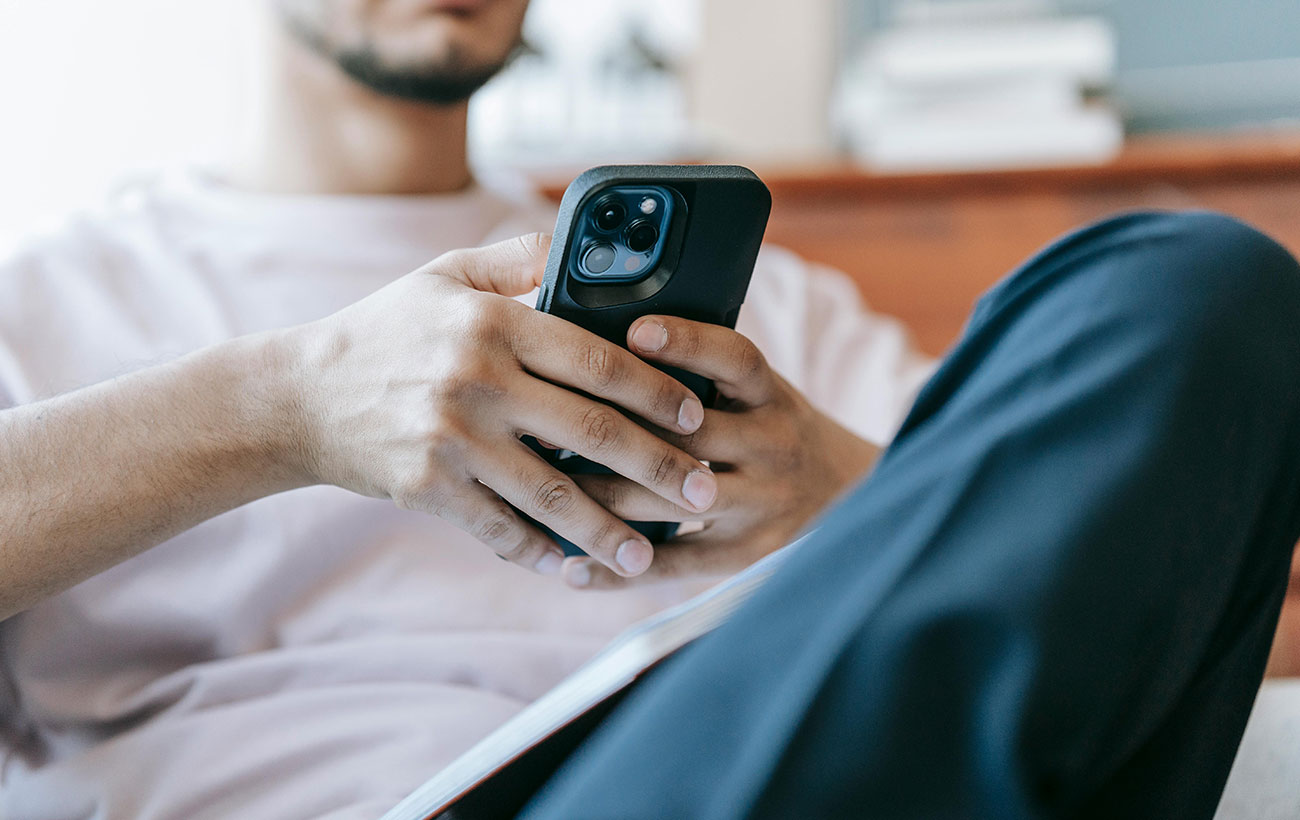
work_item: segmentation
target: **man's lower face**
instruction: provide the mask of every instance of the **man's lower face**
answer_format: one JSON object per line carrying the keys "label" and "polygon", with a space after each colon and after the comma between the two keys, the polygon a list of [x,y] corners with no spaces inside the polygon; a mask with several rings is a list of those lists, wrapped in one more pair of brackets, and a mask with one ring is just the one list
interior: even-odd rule
{"label": "man's lower face", "polygon": [[332,60],[358,81],[381,93],[438,104],[459,102],[467,97],[503,66],[519,42],[527,0],[272,0],[281,20],[294,37],[325,58]]}

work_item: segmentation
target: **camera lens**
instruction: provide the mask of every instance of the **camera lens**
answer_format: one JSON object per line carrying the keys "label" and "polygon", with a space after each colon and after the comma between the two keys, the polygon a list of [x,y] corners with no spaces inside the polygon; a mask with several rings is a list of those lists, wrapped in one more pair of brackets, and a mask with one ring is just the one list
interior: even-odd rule
{"label": "camera lens", "polygon": [[594,220],[597,227],[603,231],[614,231],[622,224],[627,214],[625,206],[617,200],[610,199],[602,202],[595,208]]}
{"label": "camera lens", "polygon": [[609,243],[597,243],[589,247],[584,253],[582,260],[583,267],[588,274],[599,275],[608,271],[613,264],[617,255],[615,249]]}
{"label": "camera lens", "polygon": [[658,239],[659,233],[655,225],[647,220],[638,220],[629,227],[626,236],[626,243],[629,249],[635,253],[643,253],[653,248]]}

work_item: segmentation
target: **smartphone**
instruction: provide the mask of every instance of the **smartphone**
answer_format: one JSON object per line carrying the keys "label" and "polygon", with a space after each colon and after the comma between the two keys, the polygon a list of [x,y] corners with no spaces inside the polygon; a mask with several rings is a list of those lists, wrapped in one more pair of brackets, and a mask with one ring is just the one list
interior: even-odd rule
{"label": "smartphone", "polygon": [[[735,165],[664,166],[602,166],[585,171],[569,185],[562,199],[536,309],[567,319],[616,344],[626,346],[627,330],[637,318],[650,314],[672,315],[734,328],[746,293],[772,205],[769,190],[751,170]],[[538,455],[568,474],[610,473],[610,469],[568,451],[546,449],[531,439],[525,439]],[[710,380],[671,367],[661,368],[696,393],[707,408],[717,398]],[[655,544],[670,539],[679,525],[671,522],[628,522]],[[551,533],[567,554],[584,554],[580,548]]]}

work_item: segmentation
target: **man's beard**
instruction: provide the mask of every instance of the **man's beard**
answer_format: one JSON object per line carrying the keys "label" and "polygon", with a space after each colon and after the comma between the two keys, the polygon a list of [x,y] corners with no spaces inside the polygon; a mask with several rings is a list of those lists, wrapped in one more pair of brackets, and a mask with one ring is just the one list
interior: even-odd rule
{"label": "man's beard", "polygon": [[387,65],[373,47],[338,52],[332,55],[335,62],[349,76],[379,94],[413,101],[439,105],[450,105],[460,103],[468,99],[502,69],[508,60],[496,64],[464,67],[441,65],[416,66],[399,68]]}
{"label": "man's beard", "polygon": [[477,65],[466,65],[455,51],[436,63],[396,65],[386,60],[372,44],[340,48],[330,43],[317,31],[290,17],[289,26],[293,34],[313,51],[329,59],[355,81],[382,95],[423,103],[446,106],[464,102],[498,73],[508,64],[517,49],[512,50],[505,58],[497,62]]}

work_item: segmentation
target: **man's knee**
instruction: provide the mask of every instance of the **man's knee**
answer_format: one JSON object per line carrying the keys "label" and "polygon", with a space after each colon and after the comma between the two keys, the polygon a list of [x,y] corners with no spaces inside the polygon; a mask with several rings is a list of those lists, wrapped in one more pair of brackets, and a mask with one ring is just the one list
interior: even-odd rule
{"label": "man's knee", "polygon": [[1207,211],[1151,215],[1184,247],[1179,257],[1188,263],[1185,267],[1169,271],[1175,278],[1188,277],[1187,285],[1201,288],[1231,304],[1244,295],[1280,296],[1293,301],[1300,293],[1300,267],[1290,253],[1274,240],[1255,228],[1232,217]]}
{"label": "man's knee", "polygon": [[1193,409],[1210,407],[1209,394],[1231,394],[1253,414],[1262,402],[1276,405],[1267,412],[1300,418],[1300,267],[1286,250],[1259,231],[1229,217],[1207,212],[1133,212],[1105,220],[1061,239],[985,296],[971,321],[969,352],[972,361],[982,361],[992,345],[1018,359],[1010,365],[1050,372],[1065,366],[1095,373],[1098,362],[1128,384],[1146,385],[1152,395],[1179,396]]}
{"label": "man's knee", "polygon": [[972,325],[997,316],[1014,315],[1045,298],[1056,307],[1047,316],[1058,324],[1062,314],[1088,314],[1100,322],[1117,322],[1178,334],[1202,335],[1249,327],[1265,331],[1282,323],[1295,325],[1300,306],[1300,267],[1285,249],[1261,232],[1233,218],[1207,211],[1124,213],[1093,224],[1059,240],[989,292],[978,305]]}
{"label": "man's knee", "polygon": [[1110,258],[1115,276],[1106,277],[1108,286],[1117,288],[1121,299],[1131,300],[1130,318],[1163,337],[1162,347],[1172,355],[1190,358],[1187,364],[1220,366],[1226,361],[1290,367],[1300,379],[1300,266],[1288,251],[1260,231],[1233,218],[1210,212],[1132,214],[1114,221],[1117,243]]}

